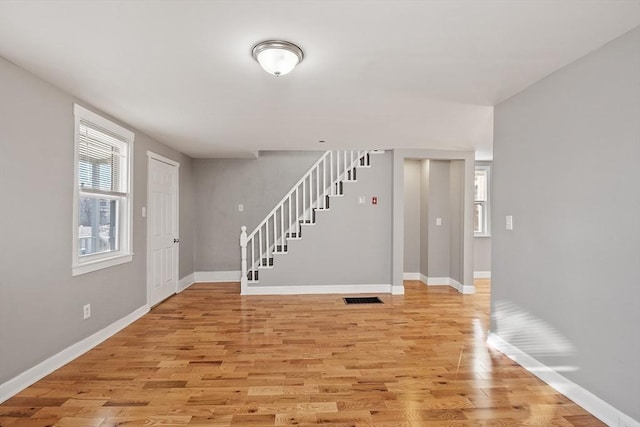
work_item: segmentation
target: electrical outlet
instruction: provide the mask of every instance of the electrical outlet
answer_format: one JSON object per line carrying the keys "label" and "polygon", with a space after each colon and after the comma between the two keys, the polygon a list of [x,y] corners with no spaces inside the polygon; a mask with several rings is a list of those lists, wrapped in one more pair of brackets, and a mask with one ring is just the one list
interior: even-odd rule
{"label": "electrical outlet", "polygon": [[83,315],[85,320],[91,317],[91,305],[89,304],[87,304],[83,306]]}

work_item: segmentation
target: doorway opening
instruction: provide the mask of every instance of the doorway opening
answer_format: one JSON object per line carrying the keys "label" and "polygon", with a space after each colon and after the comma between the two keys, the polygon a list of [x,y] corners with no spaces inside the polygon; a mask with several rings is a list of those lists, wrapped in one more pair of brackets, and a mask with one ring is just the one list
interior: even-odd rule
{"label": "doorway opening", "polygon": [[490,286],[491,242],[489,229],[484,228],[481,237],[476,230],[478,194],[486,196],[488,191],[478,193],[477,184],[473,179],[473,171],[477,168],[489,169],[490,163],[445,156],[406,156],[402,159],[403,183],[402,254],[403,270],[402,279],[407,280],[416,280],[428,285],[448,285],[464,293],[476,292],[475,284],[479,285],[478,291],[489,292]]}

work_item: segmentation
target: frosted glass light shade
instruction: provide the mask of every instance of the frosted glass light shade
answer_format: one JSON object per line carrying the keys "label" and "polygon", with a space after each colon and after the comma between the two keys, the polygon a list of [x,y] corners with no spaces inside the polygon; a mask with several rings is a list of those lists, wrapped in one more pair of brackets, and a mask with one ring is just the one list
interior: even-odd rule
{"label": "frosted glass light shade", "polygon": [[303,58],[303,52],[299,47],[291,43],[283,41],[276,41],[272,40],[259,43],[254,47],[252,52],[253,56],[265,71],[273,75],[278,76],[284,75],[290,72]]}
{"label": "frosted glass light shade", "polygon": [[267,49],[258,54],[257,59],[262,68],[269,73],[278,76],[288,74],[298,63],[298,57],[290,51],[282,49]]}

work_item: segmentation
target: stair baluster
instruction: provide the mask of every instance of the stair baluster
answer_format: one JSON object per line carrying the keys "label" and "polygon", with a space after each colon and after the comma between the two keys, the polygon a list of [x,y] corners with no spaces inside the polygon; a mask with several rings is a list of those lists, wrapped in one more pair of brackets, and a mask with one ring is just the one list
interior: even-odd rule
{"label": "stair baluster", "polygon": [[[287,239],[297,239],[301,237],[302,224],[315,224],[315,211],[330,208],[329,197],[343,195],[343,181],[353,181],[357,178],[355,171],[358,166],[368,166],[371,151],[339,150],[325,152],[321,157],[251,233],[247,234],[245,225],[241,229],[240,241],[241,247],[241,289],[244,294],[250,282],[257,282],[259,268],[272,267],[275,253],[287,253]],[[251,250],[246,249],[251,245]]]}

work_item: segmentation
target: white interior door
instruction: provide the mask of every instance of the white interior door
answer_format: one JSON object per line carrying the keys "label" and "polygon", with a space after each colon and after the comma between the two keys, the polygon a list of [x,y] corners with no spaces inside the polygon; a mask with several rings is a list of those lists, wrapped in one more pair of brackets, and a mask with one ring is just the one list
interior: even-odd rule
{"label": "white interior door", "polygon": [[153,306],[172,295],[176,292],[178,277],[178,246],[179,242],[178,225],[178,163],[149,152],[148,174],[147,231],[148,248],[147,271],[148,305]]}

